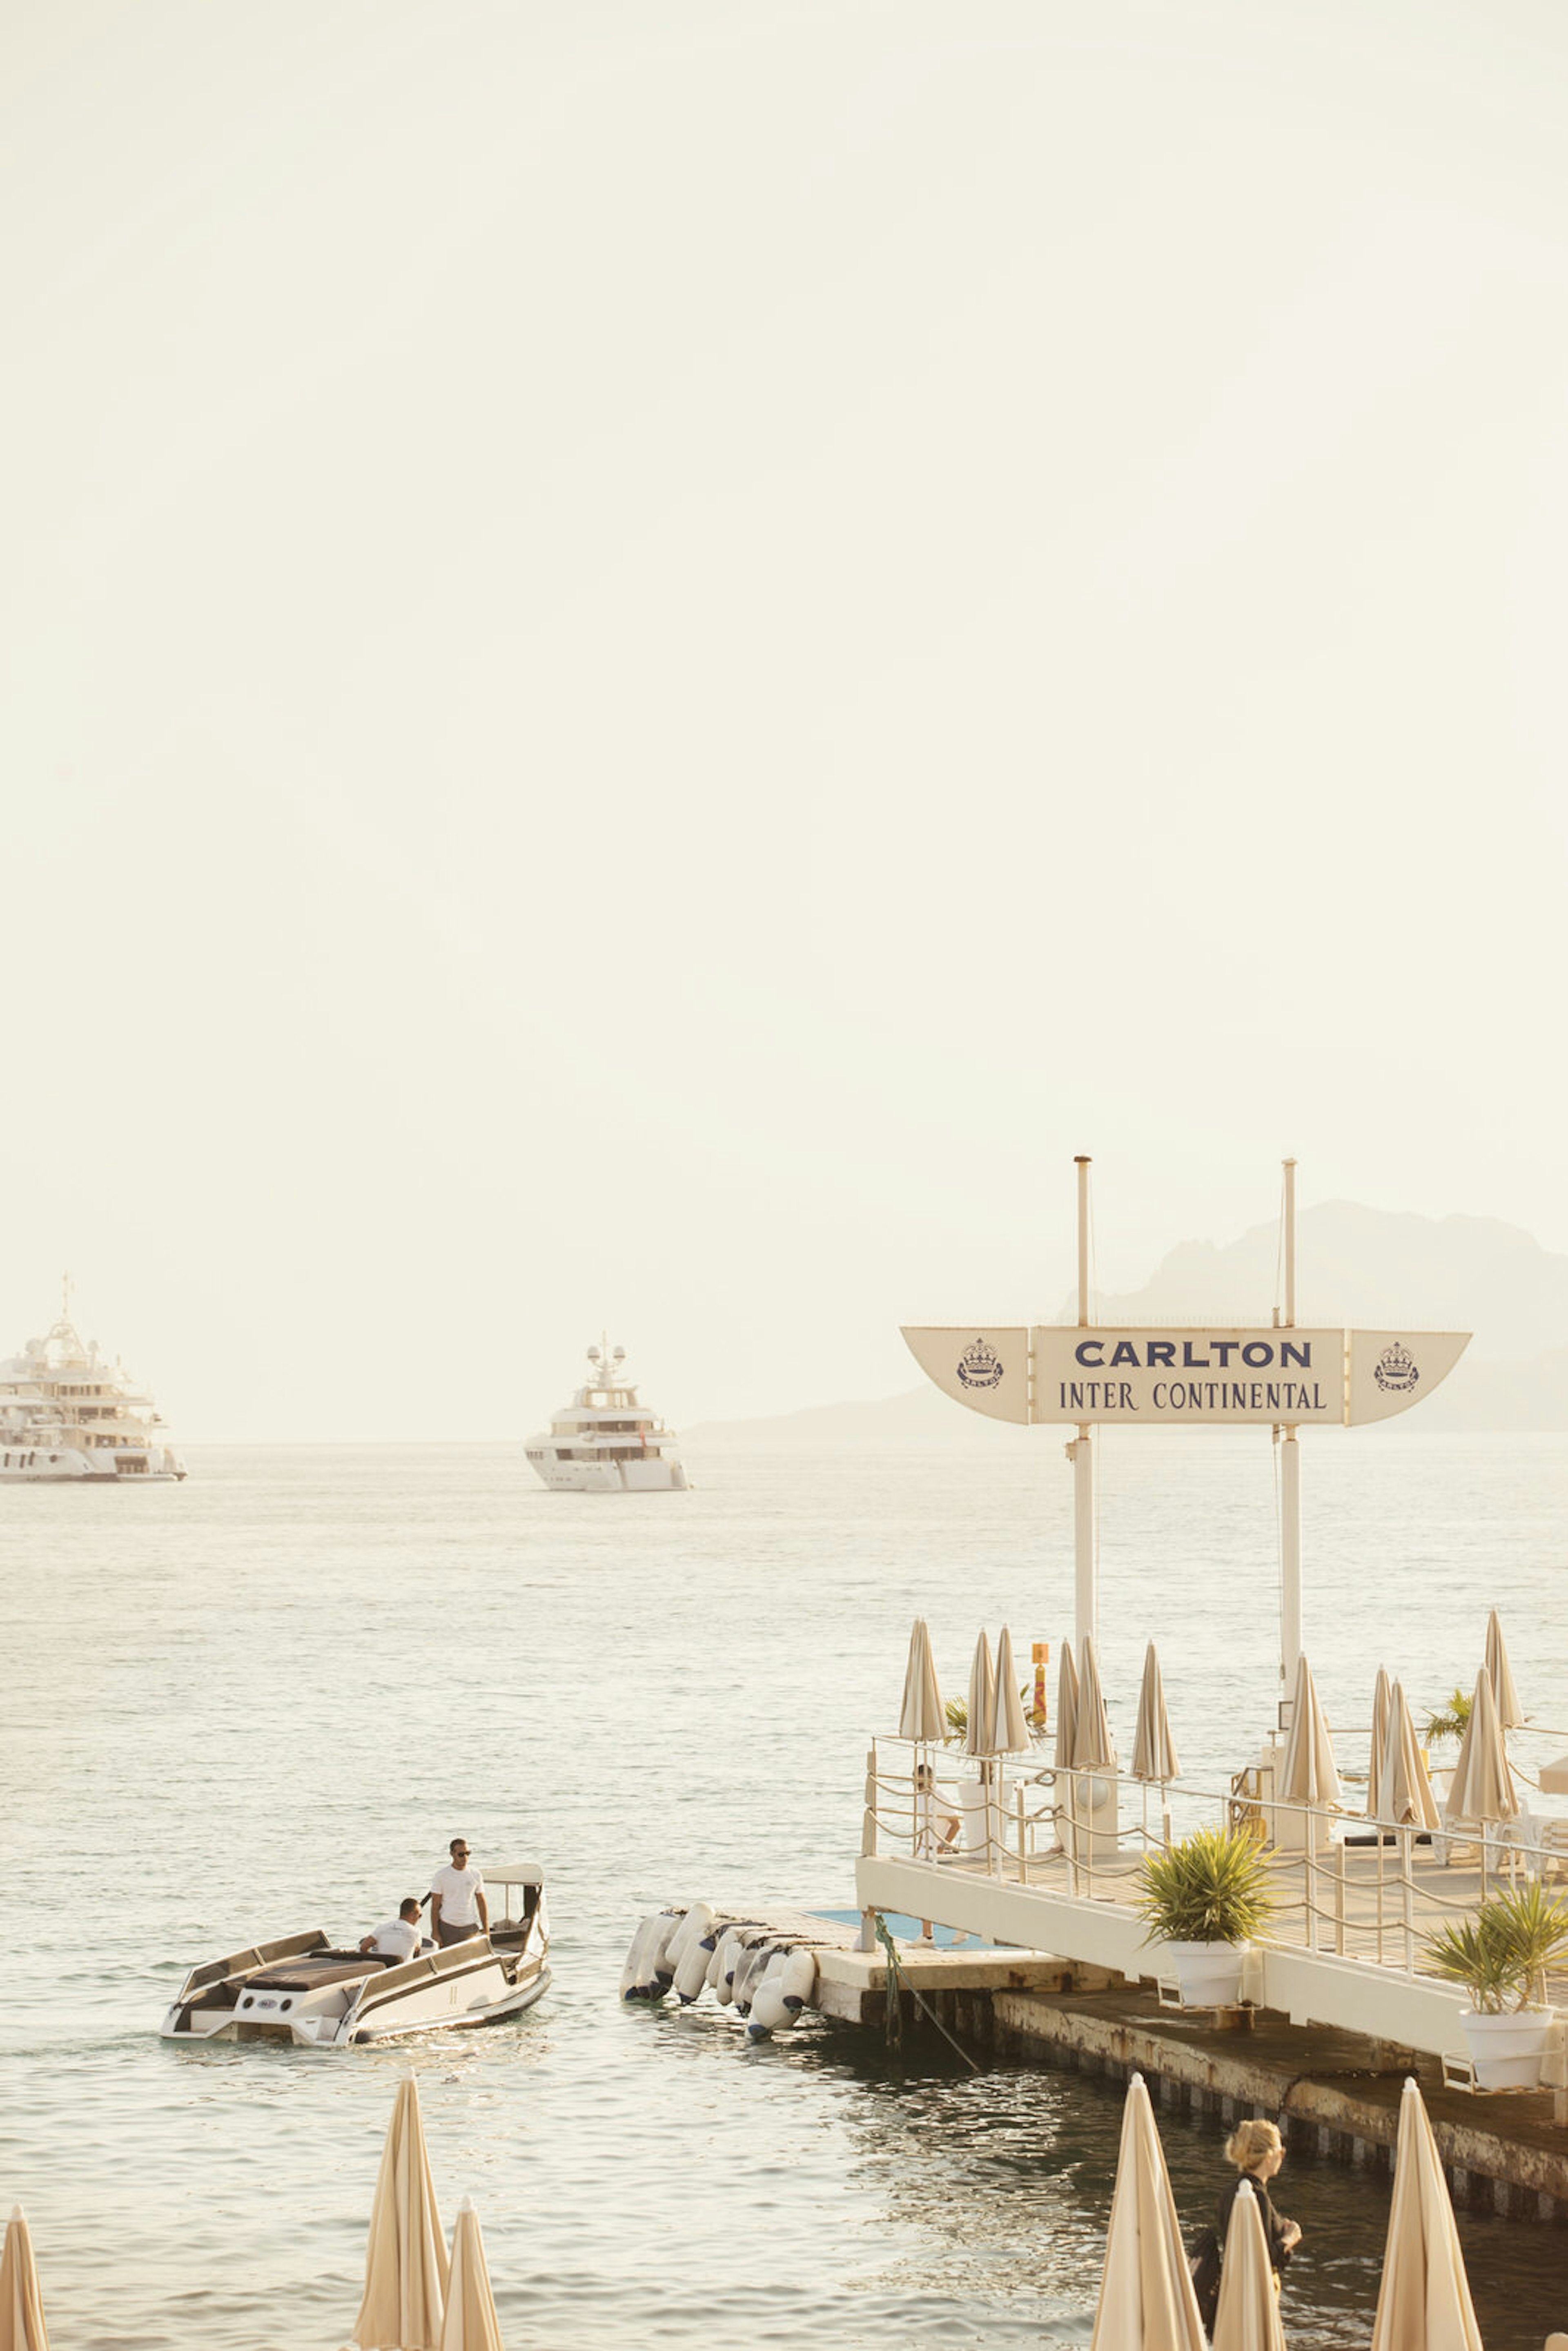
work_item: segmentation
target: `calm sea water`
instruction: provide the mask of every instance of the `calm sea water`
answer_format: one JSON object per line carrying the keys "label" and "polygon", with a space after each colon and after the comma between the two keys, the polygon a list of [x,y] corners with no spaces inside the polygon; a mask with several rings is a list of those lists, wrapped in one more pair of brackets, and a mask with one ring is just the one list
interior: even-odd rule
{"label": "calm sea water", "polygon": [[[340,2344],[358,2307],[365,2225],[397,2074],[415,2067],[445,2218],[467,2191],[479,2206],[508,2346],[1083,2344],[1088,2340],[1121,2111],[1117,2092],[1041,2070],[966,2071],[939,2049],[892,2059],[870,2037],[821,2026],[753,2050],[725,2014],[624,2011],[614,1980],[638,1916],[667,1896],[842,1907],[852,1900],[865,1734],[894,1726],[911,1615],[927,1614],[948,1688],[963,1688],[977,1625],[1056,1641],[1071,1627],[1070,1472],[1050,1442],[1009,1447],[699,1457],[691,1494],[629,1499],[547,1495],[513,1447],[258,1450],[198,1453],[186,1486],[109,1493],[0,1491],[1,1762],[7,1913],[0,1953],[0,2205],[20,2198],[32,2218],[56,2345],[298,2351]],[[1307,1448],[1307,1644],[1330,1713],[1364,1722],[1380,1658],[1424,1700],[1474,1675],[1489,1604],[1503,1607],[1523,1702],[1543,1720],[1568,1723],[1568,1442],[1423,1438],[1376,1432]],[[427,1880],[459,1830],[481,1859],[541,1858],[549,1871],[555,1983],[539,2008],[508,2027],[376,2052],[168,2048],[155,2038],[159,2014],[191,1961],[302,1926],[361,1932]],[[1266,1438],[1113,1439],[1103,1457],[1103,1654],[1113,1716],[1129,1735],[1144,1640],[1157,1637],[1184,1760],[1217,1773],[1245,1755],[1270,1714],[1277,1621],[1272,1477]],[[1387,2189],[1343,2169],[1293,2158],[1278,2197],[1309,2233],[1288,2290],[1295,2341],[1337,2347],[1366,2340]],[[1531,2351],[1568,2315],[1562,2234],[1467,2219],[1466,2244],[1490,2351]],[[1212,2127],[1162,2122],[1179,2199],[1196,2223],[1222,2173]]]}

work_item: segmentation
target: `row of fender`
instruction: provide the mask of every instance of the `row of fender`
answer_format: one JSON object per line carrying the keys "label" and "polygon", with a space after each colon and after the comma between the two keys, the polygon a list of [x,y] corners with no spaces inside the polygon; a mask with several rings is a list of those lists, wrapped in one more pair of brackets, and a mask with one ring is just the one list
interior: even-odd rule
{"label": "row of fender", "polygon": [[673,1908],[648,1916],[637,1928],[622,1971],[619,1993],[623,2001],[662,2001],[672,1992],[689,2006],[709,1989],[721,2005],[733,2005],[747,2021],[749,2037],[758,2041],[795,2025],[816,1991],[817,1961],[810,1946],[790,1943],[758,1922],[724,1917],[704,1902],[683,1910]]}

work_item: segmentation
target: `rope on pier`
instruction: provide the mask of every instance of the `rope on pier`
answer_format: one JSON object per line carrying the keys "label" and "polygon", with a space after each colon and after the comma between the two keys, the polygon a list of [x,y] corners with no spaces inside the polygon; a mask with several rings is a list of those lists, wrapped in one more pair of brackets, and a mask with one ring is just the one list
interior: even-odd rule
{"label": "rope on pier", "polygon": [[874,1932],[886,1955],[887,1989],[884,2008],[885,2040],[888,2049],[896,2053],[902,2050],[902,2014],[901,1991],[907,1990],[912,2000],[975,2074],[981,2070],[904,1975],[896,1947],[881,1911],[872,1911]]}

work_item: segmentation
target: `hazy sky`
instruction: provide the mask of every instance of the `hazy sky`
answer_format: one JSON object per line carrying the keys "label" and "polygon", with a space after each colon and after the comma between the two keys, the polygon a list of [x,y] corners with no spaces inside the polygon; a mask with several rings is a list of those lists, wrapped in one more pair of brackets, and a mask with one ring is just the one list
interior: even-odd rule
{"label": "hazy sky", "polygon": [[582,1347],[607,1321],[673,1415],[717,1417],[909,1384],[898,1321],[1054,1311],[1072,1272],[1071,1154],[1095,1153],[1101,1270],[1129,1288],[1182,1236],[1225,1238],[1272,1213],[1282,1152],[1301,1155],[1302,1196],[1503,1217],[1568,1249],[1568,1122],[1562,1112],[1568,502],[1568,18],[1558,2],[786,1],[19,0],[0,53],[0,277],[5,321],[1,913],[8,984],[0,1350],[47,1322],[68,1264],[86,1325],[148,1374],[189,1437],[521,1436],[563,1398]]}

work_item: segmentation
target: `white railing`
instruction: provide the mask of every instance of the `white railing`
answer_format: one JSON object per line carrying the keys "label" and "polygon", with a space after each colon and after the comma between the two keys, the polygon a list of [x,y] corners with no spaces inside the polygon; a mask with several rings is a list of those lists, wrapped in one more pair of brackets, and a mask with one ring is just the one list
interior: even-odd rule
{"label": "white railing", "polygon": [[[1430,1834],[1379,1823],[1345,1807],[1302,1804],[1277,1797],[1263,1766],[1249,1766],[1223,1792],[1187,1782],[1145,1784],[1108,1771],[1062,1771],[1032,1758],[974,1758],[892,1739],[874,1741],[868,1758],[862,1854],[927,1862],[952,1872],[1090,1902],[1135,1903],[1142,1858],[1207,1824],[1245,1828],[1269,1847],[1276,1905],[1269,1943],[1355,1960],[1430,1980],[1422,1946],[1444,1924],[1473,1914],[1490,1886],[1547,1861],[1530,1823],[1442,1825]],[[1546,1986],[1554,2005],[1568,2006],[1568,1970]]]}

